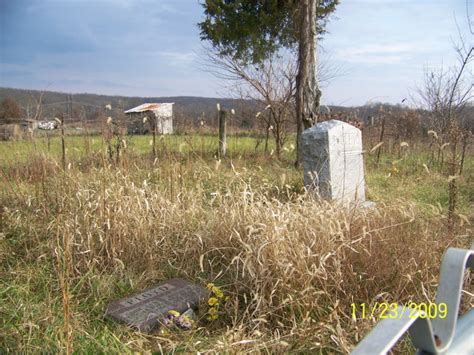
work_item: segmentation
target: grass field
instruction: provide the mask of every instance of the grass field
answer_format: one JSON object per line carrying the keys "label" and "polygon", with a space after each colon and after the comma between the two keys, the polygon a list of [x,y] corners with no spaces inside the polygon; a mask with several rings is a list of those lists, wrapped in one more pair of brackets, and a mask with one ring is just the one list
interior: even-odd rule
{"label": "grass field", "polygon": [[[2,156],[2,165],[9,165],[13,162],[26,162],[32,153],[37,154],[42,153],[55,158],[59,160],[61,153],[61,146],[59,138],[56,136],[49,139],[49,150],[48,147],[48,140],[45,136],[34,140],[12,141],[0,142],[0,156]],[[167,152],[170,151],[184,154],[193,153],[203,154],[207,156],[217,152],[218,144],[216,137],[209,134],[198,135],[197,133],[192,135],[167,135],[157,138],[157,148]],[[86,156],[92,152],[106,152],[106,145],[101,136],[76,136],[67,136],[67,155],[70,161],[76,161]],[[243,154],[262,154],[264,151],[264,145],[263,138],[258,140],[249,136],[229,136],[227,140],[228,153],[228,159],[237,158]],[[125,139],[128,151],[134,154],[142,155],[151,152],[151,136],[126,136]],[[270,153],[274,148],[274,141],[270,138],[268,149]]]}
{"label": "grass field", "polygon": [[[401,155],[383,154],[378,164],[373,154],[365,154],[368,198],[378,203],[374,210],[347,209],[313,198],[304,191],[301,172],[293,167],[294,151],[289,142],[280,161],[263,152],[263,142],[249,136],[229,137],[228,156],[220,161],[215,158],[217,139],[212,135],[169,135],[157,141],[157,159],[150,157],[150,136],[127,137],[125,150],[118,161],[110,161],[106,153],[106,145],[101,137],[66,136],[67,168],[62,171],[60,138],[40,138],[33,141],[0,142],[1,193],[0,276],[0,350],[7,352],[76,352],[80,353],[155,352],[288,352],[347,353],[375,323],[373,319],[351,319],[351,303],[434,301],[441,255],[448,246],[468,247],[472,241],[474,216],[474,158],[469,154],[462,177],[458,178],[458,204],[455,235],[448,238],[446,228],[448,176],[431,164],[427,147],[420,146]],[[206,321],[206,305],[200,306],[199,320],[193,330],[158,330],[152,334],[142,334],[104,318],[106,303],[172,277],[181,277],[203,285],[213,281],[230,299],[220,306],[218,319]],[[473,289],[471,284],[463,300],[464,307],[474,306]],[[404,340],[397,349],[402,352],[410,345]]]}

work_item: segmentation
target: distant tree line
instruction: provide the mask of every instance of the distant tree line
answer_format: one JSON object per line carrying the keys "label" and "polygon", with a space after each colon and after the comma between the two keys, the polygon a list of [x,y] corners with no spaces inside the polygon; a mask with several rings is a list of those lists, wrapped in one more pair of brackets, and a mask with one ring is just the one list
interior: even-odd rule
{"label": "distant tree line", "polygon": [[[252,100],[193,97],[134,97],[112,96],[89,94],[74,94],[72,102],[72,117],[79,121],[85,119],[89,121],[105,120],[110,114],[116,118],[125,110],[139,105],[145,102],[175,102],[174,112],[175,120],[175,127],[182,129],[205,126],[213,128],[217,127],[216,103],[220,103],[221,107],[226,110],[234,109],[236,113],[233,117],[232,127],[246,130],[259,129],[263,121],[256,118],[256,114],[264,110],[265,106],[260,102]],[[38,116],[37,119],[52,119],[56,116],[67,112],[67,93],[44,91],[0,88],[0,122],[14,118],[18,119]],[[400,104],[394,105],[383,103],[371,103],[367,105],[347,107],[339,106],[329,106],[330,111],[348,119],[356,118],[367,125],[380,119],[382,110],[387,116],[387,120],[394,121],[405,112],[410,111],[406,106]],[[429,111],[416,110],[420,120],[419,124],[425,132],[429,129]],[[463,119],[462,126],[474,132],[474,119]],[[474,104],[466,106],[466,115],[473,118],[474,112]],[[105,110],[105,106],[110,104],[113,109],[110,113]]]}

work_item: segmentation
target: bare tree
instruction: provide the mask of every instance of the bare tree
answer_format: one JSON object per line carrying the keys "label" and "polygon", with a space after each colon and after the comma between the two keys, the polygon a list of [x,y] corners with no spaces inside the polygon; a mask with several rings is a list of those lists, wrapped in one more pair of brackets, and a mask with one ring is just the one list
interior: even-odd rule
{"label": "bare tree", "polygon": [[26,115],[28,119],[39,120],[42,118],[43,100],[44,95],[44,91],[41,91],[36,98],[36,95],[31,95],[29,98],[26,108]]}
{"label": "bare tree", "polygon": [[[470,103],[474,97],[474,74],[468,70],[470,64],[474,59],[474,49],[472,45],[474,37],[470,16],[467,10],[467,20],[469,27],[468,42],[457,25],[459,36],[458,42],[454,47],[458,61],[456,65],[446,70],[442,68],[437,71],[426,72],[424,86],[418,92],[422,102],[431,113],[431,127],[434,131],[433,135],[438,141],[438,145],[442,147],[450,147],[450,160],[447,172],[449,176],[448,181],[449,198],[448,207],[448,233],[452,235],[454,226],[454,215],[456,207],[457,193],[457,178],[462,170],[463,157],[467,143],[460,124],[465,116]],[[460,157],[458,148],[461,142],[463,144]]]}
{"label": "bare tree", "polygon": [[251,66],[241,63],[230,56],[218,54],[211,49],[207,49],[207,69],[217,77],[232,83],[230,90],[233,94],[243,99],[255,101],[261,103],[262,108],[266,110],[256,117],[264,121],[267,133],[271,131],[275,141],[276,155],[279,159],[286,138],[289,124],[295,121],[294,112],[294,104],[296,69],[293,61],[284,56],[275,55],[262,63]]}
{"label": "bare tree", "polygon": [[444,138],[451,133],[450,131],[464,119],[466,110],[472,102],[474,95],[474,73],[469,70],[470,63],[474,61],[474,48],[472,44],[474,39],[474,31],[471,25],[471,20],[466,1],[466,14],[469,30],[467,35],[463,35],[456,20],[458,32],[458,41],[454,44],[454,48],[457,58],[457,64],[447,69],[442,68],[425,72],[424,84],[418,93],[423,105],[432,113],[431,122],[431,128]]}
{"label": "bare tree", "polygon": [[473,48],[466,50],[461,46],[456,48],[459,60],[458,66],[451,68],[447,70],[442,68],[437,71],[430,71],[426,72],[423,86],[418,92],[423,104],[431,113],[430,122],[431,128],[441,135],[446,135],[457,119],[461,118],[464,110],[473,97],[473,84],[468,79],[468,75],[463,75],[467,66],[473,59]]}

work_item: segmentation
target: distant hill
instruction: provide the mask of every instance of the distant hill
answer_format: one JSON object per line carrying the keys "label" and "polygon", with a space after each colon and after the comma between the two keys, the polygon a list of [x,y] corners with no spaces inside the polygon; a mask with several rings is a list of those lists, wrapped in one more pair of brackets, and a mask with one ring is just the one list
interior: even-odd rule
{"label": "distant hill", "polygon": [[70,117],[78,117],[84,113],[87,119],[91,119],[96,115],[101,113],[106,114],[105,109],[105,105],[111,105],[113,109],[113,115],[118,115],[123,114],[123,111],[147,102],[175,102],[175,115],[182,119],[191,120],[196,119],[203,116],[208,118],[215,116],[217,102],[220,103],[221,107],[225,109],[230,109],[244,106],[251,107],[256,105],[248,101],[220,98],[189,97],[185,96],[173,97],[132,97],[99,95],[86,93],[72,94],[60,92],[17,89],[9,88],[0,88],[0,100],[9,97],[15,100],[21,107],[25,116],[30,116],[36,111],[38,103],[41,97],[41,118],[51,118],[61,113],[70,113]]}
{"label": "distant hill", "polygon": [[[0,87],[0,101],[7,97],[14,99],[21,107],[25,117],[33,117],[38,109],[38,103],[41,97],[41,104],[39,118],[52,118],[62,113],[74,120],[83,120],[94,121],[110,115],[119,119],[124,117],[123,111],[147,102],[174,102],[175,126],[199,125],[202,120],[208,125],[216,126],[216,106],[219,102],[221,108],[228,110],[234,109],[237,114],[233,118],[233,125],[244,128],[252,128],[256,125],[255,114],[262,109],[262,105],[254,101],[226,98],[214,98],[185,96],[163,97],[134,97],[103,95],[84,93],[71,94],[62,92],[30,90]],[[382,108],[385,112],[390,111],[395,114],[401,113],[407,110],[406,106],[381,103],[372,103],[367,105],[355,107],[329,106],[331,113],[339,113],[344,117],[355,117],[368,122],[371,116],[377,116]],[[105,105],[112,105],[112,112],[106,111]],[[322,105],[321,112],[327,112],[328,106]],[[422,112],[422,116],[426,117],[426,112]],[[474,111],[474,106],[470,111]]]}
{"label": "distant hill", "polygon": [[[216,104],[220,103],[221,107],[228,110],[233,108],[237,111],[251,112],[253,116],[258,110],[256,102],[245,100],[222,98],[193,97],[189,96],[161,97],[135,97],[100,95],[96,94],[82,93],[72,94],[60,92],[31,90],[8,88],[0,88],[0,100],[9,97],[13,98],[22,108],[26,116],[31,111],[35,110],[39,99],[42,95],[42,117],[52,117],[60,113],[67,113],[71,110],[71,116],[77,116],[78,112],[84,110],[88,117],[97,111],[103,111],[106,105],[110,104],[114,108],[114,112],[118,113],[146,102],[175,102],[175,114],[183,117],[188,120],[196,119],[199,117],[214,117],[216,110]],[[347,113],[357,111],[367,115],[375,114],[379,107],[375,105],[359,107],[348,107],[330,106],[331,111],[337,111]],[[323,111],[327,110],[323,107]]]}

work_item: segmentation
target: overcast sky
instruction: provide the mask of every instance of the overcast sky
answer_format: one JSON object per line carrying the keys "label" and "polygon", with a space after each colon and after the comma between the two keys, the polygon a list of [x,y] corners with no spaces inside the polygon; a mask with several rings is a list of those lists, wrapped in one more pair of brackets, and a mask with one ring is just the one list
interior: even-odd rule
{"label": "overcast sky", "polygon": [[[200,60],[201,46],[197,24],[204,14],[198,0],[0,0],[0,86],[72,92],[85,92],[131,96],[226,96],[219,83],[209,74],[201,70]],[[323,51],[321,59],[338,68],[341,75],[333,80],[324,88],[322,101],[327,104],[355,105],[373,101],[397,103],[410,94],[421,81],[425,68],[447,67],[455,63],[453,40],[457,39],[456,17],[462,32],[467,32],[466,0],[342,0],[329,26],[329,32],[321,44]],[[467,0],[474,14],[474,0]]]}

